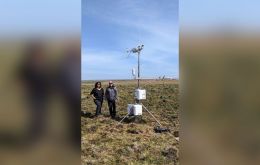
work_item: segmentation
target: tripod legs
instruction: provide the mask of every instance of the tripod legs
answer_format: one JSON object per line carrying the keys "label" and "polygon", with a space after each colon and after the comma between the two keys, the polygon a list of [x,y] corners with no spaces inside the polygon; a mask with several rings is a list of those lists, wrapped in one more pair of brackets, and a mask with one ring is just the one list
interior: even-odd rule
{"label": "tripod legs", "polygon": [[[148,109],[141,103],[141,104],[144,108],[155,120],[161,127],[162,125],[160,123]],[[128,114],[125,116],[124,117],[118,124],[122,123],[123,120],[128,116],[130,115]]]}
{"label": "tripod legs", "polygon": [[144,108],[156,121],[161,127],[162,125],[160,123],[149,110],[141,103],[141,104]]}
{"label": "tripod legs", "polygon": [[128,114],[125,116],[124,117],[118,124],[122,123],[122,121],[130,114]]}

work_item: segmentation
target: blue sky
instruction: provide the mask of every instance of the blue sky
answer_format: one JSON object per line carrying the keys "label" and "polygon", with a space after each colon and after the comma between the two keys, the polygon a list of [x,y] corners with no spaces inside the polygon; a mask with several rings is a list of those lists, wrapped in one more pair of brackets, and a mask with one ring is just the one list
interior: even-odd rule
{"label": "blue sky", "polygon": [[52,34],[60,33],[64,31],[76,32],[80,32],[81,24],[81,0],[44,0],[40,1],[34,0],[0,0],[0,33],[1,35],[5,34],[9,36],[12,35],[18,35],[22,34],[25,35],[29,35],[33,33],[39,35],[47,33],[54,33]]}
{"label": "blue sky", "polygon": [[137,46],[144,43],[144,48],[141,54],[141,76],[146,78],[163,76],[164,75],[177,78],[179,77],[179,31],[178,8],[178,0],[92,0],[82,0],[82,61],[82,80],[96,79],[127,79],[132,78],[131,73],[132,68],[137,68],[137,55],[127,56],[126,50]]}
{"label": "blue sky", "polygon": [[257,29],[259,32],[260,22],[260,1],[258,0],[180,0],[180,27],[182,28],[184,27],[191,30],[195,28],[201,29],[208,28],[208,29],[213,28],[230,25],[240,29],[251,30]]}
{"label": "blue sky", "polygon": [[[126,54],[126,49],[134,47],[140,44],[144,44],[145,46],[141,56],[142,77],[155,77],[164,75],[178,77],[179,71],[178,30],[179,32],[178,7],[180,5],[180,27],[185,27],[192,30],[196,28],[199,29],[231,25],[250,31],[255,30],[259,32],[260,26],[260,14],[259,10],[260,0],[215,0],[211,1],[207,0],[181,0],[179,5],[177,0],[81,0],[50,0],[38,1],[32,0],[0,0],[0,36],[4,35],[29,34],[34,33],[43,35],[47,32],[54,34],[61,33],[70,31],[75,32],[82,30],[82,79],[90,79],[131,78],[131,68],[136,67],[136,57],[125,58]],[[98,60],[100,65],[95,65]]]}

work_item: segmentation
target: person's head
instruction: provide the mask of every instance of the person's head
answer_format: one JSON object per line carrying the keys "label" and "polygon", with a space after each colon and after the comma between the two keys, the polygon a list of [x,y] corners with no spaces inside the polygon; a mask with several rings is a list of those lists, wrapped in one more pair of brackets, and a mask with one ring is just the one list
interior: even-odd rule
{"label": "person's head", "polygon": [[24,65],[31,66],[37,68],[40,66],[44,65],[46,61],[46,53],[45,46],[43,42],[39,40],[33,40],[29,42],[28,42],[26,46],[24,51],[25,61],[26,64]]}
{"label": "person's head", "polygon": [[95,84],[95,88],[101,88],[101,82],[96,82]]}
{"label": "person's head", "polygon": [[114,85],[112,81],[109,81],[109,87],[112,87]]}

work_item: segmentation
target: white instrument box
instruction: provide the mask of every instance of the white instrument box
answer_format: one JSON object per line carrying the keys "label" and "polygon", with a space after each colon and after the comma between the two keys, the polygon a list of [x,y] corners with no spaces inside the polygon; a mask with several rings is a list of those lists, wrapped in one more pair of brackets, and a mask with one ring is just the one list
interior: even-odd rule
{"label": "white instrument box", "polygon": [[138,115],[142,115],[142,105],[138,104],[128,104],[127,110],[129,115],[133,115],[137,116]]}
{"label": "white instrument box", "polygon": [[140,100],[145,100],[146,98],[146,90],[144,89],[136,89],[135,92],[135,99]]}

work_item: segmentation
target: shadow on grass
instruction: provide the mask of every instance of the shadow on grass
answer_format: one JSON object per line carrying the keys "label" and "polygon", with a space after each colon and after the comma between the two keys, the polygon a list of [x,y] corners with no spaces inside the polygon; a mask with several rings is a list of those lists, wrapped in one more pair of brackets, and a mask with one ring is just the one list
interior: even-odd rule
{"label": "shadow on grass", "polygon": [[103,114],[103,117],[110,118],[111,117],[110,114]]}
{"label": "shadow on grass", "polygon": [[114,120],[119,122],[124,118],[124,120],[121,122],[124,123],[128,124],[131,123],[146,124],[147,123],[146,120],[143,119],[142,116],[128,116],[125,118],[123,117],[125,116],[121,117],[117,116]]}
{"label": "shadow on grass", "polygon": [[87,118],[94,118],[95,116],[95,115],[90,113],[90,112],[81,111],[81,116]]}
{"label": "shadow on grass", "polygon": [[[125,116],[116,116],[116,117],[112,119],[112,118],[110,119],[112,120],[116,120],[114,121],[120,122],[123,118],[125,119],[122,122],[123,123],[127,124],[132,123],[145,124],[148,122],[141,117],[143,116],[127,116],[126,118],[123,117]],[[90,112],[81,111],[81,116],[86,118],[90,118],[92,119],[96,117],[95,114],[91,114]],[[110,118],[111,116],[108,114],[104,114],[101,116],[108,118]]]}

